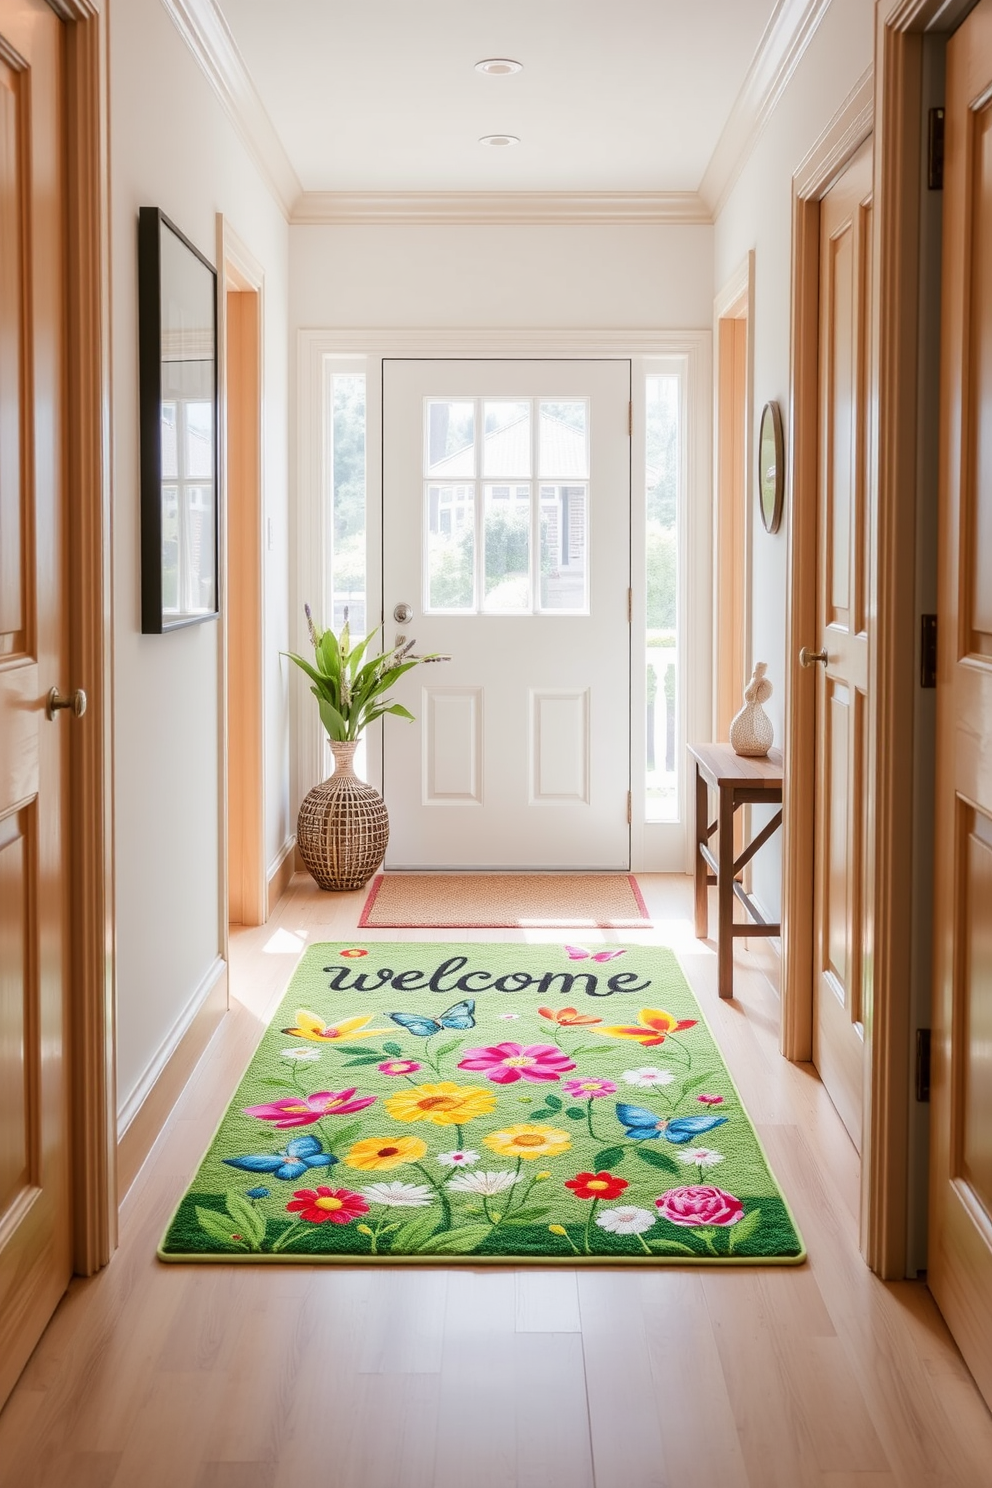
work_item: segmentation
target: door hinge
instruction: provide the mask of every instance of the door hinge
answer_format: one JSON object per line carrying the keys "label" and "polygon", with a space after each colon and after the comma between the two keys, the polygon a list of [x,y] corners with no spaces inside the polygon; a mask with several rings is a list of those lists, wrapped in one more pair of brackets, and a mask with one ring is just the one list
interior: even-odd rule
{"label": "door hinge", "polygon": [[632,619],[633,599],[632,588],[629,587],[627,591],[627,621],[628,625],[632,625]]}
{"label": "door hinge", "polygon": [[629,401],[628,406],[628,435],[632,437],[633,429],[633,412],[632,401]]}
{"label": "door hinge", "polygon": [[937,684],[937,614],[921,614],[920,688],[935,688]]}
{"label": "door hinge", "polygon": [[917,1028],[916,1033],[916,1101],[923,1103],[930,1102],[931,1055],[931,1030],[927,1028]]}
{"label": "door hinge", "polygon": [[945,121],[945,110],[941,107],[929,109],[928,120],[928,143],[927,160],[928,190],[943,190]]}
{"label": "door hinge", "polygon": [[632,794],[629,790],[627,793],[627,804],[626,817],[628,826],[632,823]]}

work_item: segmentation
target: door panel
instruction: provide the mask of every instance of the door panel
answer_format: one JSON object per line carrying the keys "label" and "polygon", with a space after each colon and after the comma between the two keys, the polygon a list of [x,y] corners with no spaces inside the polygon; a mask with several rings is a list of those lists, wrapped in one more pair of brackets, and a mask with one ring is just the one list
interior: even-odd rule
{"label": "door panel", "polygon": [[[387,868],[628,868],[630,523],[629,362],[386,361],[384,365],[383,456],[384,604],[389,642],[396,632],[416,638],[417,653],[445,653],[450,661],[415,672],[403,699],[418,721],[384,720],[384,790],[391,818]],[[404,602],[414,618],[395,627],[391,612]]]}
{"label": "door panel", "polygon": [[0,0],[0,1403],[6,1397],[67,1284],[71,1270],[65,1072],[63,1063],[65,904],[62,780],[66,723],[46,719],[46,693],[55,684],[63,688],[62,475],[63,300],[60,25],[42,0]]}
{"label": "door panel", "polygon": [[941,468],[939,506],[938,655],[933,1038],[929,1284],[987,1401],[992,1405],[992,1059],[992,101],[992,0],[983,0],[950,40],[947,57],[942,317]]}
{"label": "door panel", "polygon": [[814,923],[816,964],[813,1059],[855,1145],[860,1148],[862,1124],[863,1032],[861,1021],[862,929],[864,922],[864,835],[862,830],[868,660],[864,605],[866,550],[866,423],[870,305],[869,254],[870,235],[871,143],[862,147],[822,202],[820,226],[820,437],[818,499],[818,649],[828,654],[817,683],[816,861]]}

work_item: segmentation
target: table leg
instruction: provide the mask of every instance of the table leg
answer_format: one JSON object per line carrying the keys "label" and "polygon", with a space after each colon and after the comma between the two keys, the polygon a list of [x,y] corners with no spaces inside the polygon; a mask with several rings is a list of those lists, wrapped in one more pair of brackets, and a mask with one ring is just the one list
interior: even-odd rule
{"label": "table leg", "polygon": [[718,838],[718,992],[721,999],[733,998],[733,985],[734,851],[734,820],[735,808],[733,786],[721,786],[719,793]]}
{"label": "table leg", "polygon": [[708,935],[708,890],[707,881],[709,869],[699,848],[707,841],[708,815],[709,806],[707,785],[702,776],[698,763],[695,764],[695,820],[694,875],[695,897],[694,905],[695,932],[696,938],[705,939]]}

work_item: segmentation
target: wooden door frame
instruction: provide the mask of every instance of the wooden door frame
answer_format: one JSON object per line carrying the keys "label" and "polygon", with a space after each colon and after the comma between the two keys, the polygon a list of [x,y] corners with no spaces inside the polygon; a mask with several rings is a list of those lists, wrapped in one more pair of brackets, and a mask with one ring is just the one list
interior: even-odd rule
{"label": "wooden door frame", "polygon": [[107,20],[102,0],[47,0],[64,25],[67,228],[66,529],[69,687],[83,686],[88,696],[87,714],[69,738],[70,954],[67,959],[67,1059],[73,1180],[72,1209],[74,1270],[88,1276],[108,1261],[117,1243],[117,1129],[115,1049],[115,925],[113,859],[113,640],[111,520],[110,242]]}
{"label": "wooden door frame", "polygon": [[[723,738],[731,717],[741,707],[742,690],[751,666],[751,532],[753,512],[754,328],[754,277],[755,253],[752,248],[714,300],[714,350],[715,364],[714,455],[715,489],[713,546],[715,571],[714,592],[714,738]],[[744,322],[745,334],[743,390],[737,388],[736,369],[725,366],[725,322]],[[740,390],[744,399],[743,444],[739,461],[735,456],[735,425],[739,404],[735,396]],[[735,653],[734,635],[739,625],[742,629],[740,650]],[[733,540],[738,526],[742,540],[740,552],[735,552]],[[738,594],[740,610],[725,599]]]}
{"label": "wooden door frame", "polygon": [[[868,728],[866,975],[863,989],[866,1063],[860,1242],[865,1261],[883,1278],[898,1279],[906,1275],[908,1172],[907,1118],[910,1063],[910,935],[913,900],[913,711],[916,685],[915,502],[918,481],[919,229],[923,33],[952,12],[946,0],[877,0],[873,80],[874,151],[872,273],[875,286],[872,321],[872,423],[869,466],[870,536],[869,613],[870,654]],[[794,178],[792,362],[791,375],[792,449],[787,621],[786,752],[788,786],[784,816],[786,879],[783,910],[783,1052],[791,1059],[809,1059],[812,1034],[812,915],[814,711],[814,680],[797,670],[794,659],[815,625],[815,595],[802,586],[816,553],[815,508],[794,494],[816,489],[815,389],[817,337],[818,196],[859,140],[829,142],[844,114],[854,121],[854,95]]]}
{"label": "wooden door frame", "polygon": [[[233,754],[243,776],[253,779],[257,789],[246,794],[250,804],[243,825],[246,839],[241,890],[236,900],[243,907],[239,923],[258,926],[267,920],[270,906],[265,852],[264,651],[262,394],[264,345],[264,269],[221,213],[217,215],[219,386],[221,437],[220,507],[221,517],[220,548],[223,602],[221,609],[221,724],[222,739],[221,840],[224,846],[221,888],[223,955],[226,962],[231,876],[228,849],[231,812],[230,790]],[[229,485],[232,389],[239,387],[228,363],[228,294],[234,292],[253,296],[257,318],[248,391],[254,425],[247,437],[245,453],[254,470],[254,479],[236,509],[232,508]],[[232,708],[229,689],[231,627],[236,623],[241,628],[241,642],[249,647],[248,663],[237,691],[237,705]]]}

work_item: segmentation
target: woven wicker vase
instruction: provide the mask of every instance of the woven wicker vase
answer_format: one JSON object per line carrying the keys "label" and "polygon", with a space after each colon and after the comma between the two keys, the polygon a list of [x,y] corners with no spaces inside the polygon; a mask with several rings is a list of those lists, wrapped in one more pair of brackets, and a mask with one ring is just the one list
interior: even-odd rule
{"label": "woven wicker vase", "polygon": [[357,742],[332,742],[331,747],[335,761],[335,772],[331,777],[311,790],[302,803],[297,820],[297,842],[300,854],[309,872],[322,890],[353,891],[365,885],[383,860],[388,840],[388,814],[381,794],[355,774],[352,763]]}

